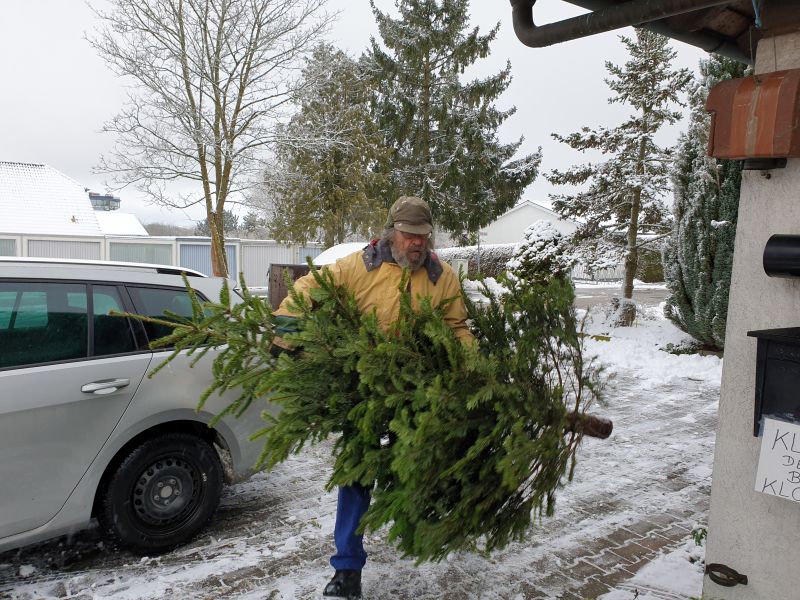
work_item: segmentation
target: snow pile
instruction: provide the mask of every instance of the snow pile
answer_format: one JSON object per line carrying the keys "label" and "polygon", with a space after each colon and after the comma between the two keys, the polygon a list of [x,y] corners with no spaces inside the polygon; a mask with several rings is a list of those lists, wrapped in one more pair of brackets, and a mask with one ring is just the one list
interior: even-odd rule
{"label": "snow pile", "polygon": [[716,356],[703,356],[696,354],[672,355],[667,348],[687,346],[693,340],[663,316],[664,302],[656,307],[640,310],[636,321],[632,327],[613,327],[612,318],[607,318],[599,310],[592,312],[587,320],[587,351],[591,354],[599,355],[612,371],[623,371],[634,375],[639,379],[642,390],[669,384],[679,384],[686,381],[705,382],[717,382],[721,379],[722,360]]}
{"label": "snow pile", "polygon": [[688,549],[690,545],[697,547],[693,540],[688,540],[685,547],[662,555],[645,566],[630,580],[622,584],[616,589],[599,597],[598,600],[631,600],[635,598],[639,600],[662,600],[666,598],[696,598],[703,586],[703,574],[702,563],[691,563],[692,550]]}
{"label": "snow pile", "polygon": [[[588,280],[575,281],[576,290],[586,289],[587,290],[595,290],[599,288],[617,288],[622,294],[622,280],[600,280],[596,281]],[[652,282],[644,282],[638,279],[634,279],[633,284],[635,290],[652,289],[667,290],[666,285],[662,282],[650,283]]]}
{"label": "snow pile", "polygon": [[26,578],[30,577],[35,574],[37,570],[34,566],[30,565],[21,565],[19,568],[18,573],[21,578]]}

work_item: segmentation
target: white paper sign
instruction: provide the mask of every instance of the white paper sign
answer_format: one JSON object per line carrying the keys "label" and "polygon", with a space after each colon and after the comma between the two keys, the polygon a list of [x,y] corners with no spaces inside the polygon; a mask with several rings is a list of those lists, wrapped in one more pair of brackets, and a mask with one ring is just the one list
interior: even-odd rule
{"label": "white paper sign", "polygon": [[762,440],[756,479],[755,491],[783,498],[796,502],[800,502],[800,425],[785,422],[765,417]]}

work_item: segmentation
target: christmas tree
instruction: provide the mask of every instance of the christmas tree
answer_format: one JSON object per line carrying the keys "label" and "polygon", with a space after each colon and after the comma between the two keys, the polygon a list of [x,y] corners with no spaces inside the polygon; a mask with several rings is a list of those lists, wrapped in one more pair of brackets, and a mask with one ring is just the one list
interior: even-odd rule
{"label": "christmas tree", "polygon": [[267,397],[282,408],[255,437],[265,440],[261,460],[269,468],[311,443],[336,435],[329,487],[357,483],[373,488],[373,501],[361,524],[366,531],[388,526],[389,537],[405,555],[421,561],[438,560],[457,550],[495,550],[523,538],[536,518],[553,513],[556,491],[571,478],[588,406],[600,396],[601,370],[583,355],[571,281],[564,277],[528,277],[523,269],[501,279],[502,296],[483,288],[487,302],[478,304],[465,299],[477,343],[469,346],[459,342],[443,318],[443,309],[451,299],[436,307],[423,298],[415,311],[408,291],[403,293],[399,319],[386,330],[380,327],[374,313],[361,314],[351,293],[334,283],[328,270],[311,270],[317,285],[308,298],[290,291],[301,326],[282,340],[295,349],[273,358],[274,329],[283,325],[264,303],[244,290],[244,301],[236,304],[226,289],[217,303],[196,303],[192,320],[171,315],[162,322],[174,321],[174,332],[159,344],[175,346],[172,355],[185,350],[198,355],[218,346],[213,369],[215,381],[206,394],[237,388],[241,395],[225,412],[239,413],[251,403]]}

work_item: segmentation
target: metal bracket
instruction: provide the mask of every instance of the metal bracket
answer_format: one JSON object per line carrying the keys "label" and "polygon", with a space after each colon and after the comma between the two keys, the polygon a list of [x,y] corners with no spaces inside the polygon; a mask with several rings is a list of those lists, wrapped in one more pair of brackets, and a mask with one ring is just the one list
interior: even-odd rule
{"label": "metal bracket", "polygon": [[742,170],[760,170],[764,171],[768,170],[785,168],[787,164],[787,158],[748,158],[743,160]]}
{"label": "metal bracket", "polygon": [[747,585],[748,581],[747,576],[739,573],[735,570],[725,565],[717,563],[706,564],[705,572],[714,583],[724,587],[733,587],[740,584]]}

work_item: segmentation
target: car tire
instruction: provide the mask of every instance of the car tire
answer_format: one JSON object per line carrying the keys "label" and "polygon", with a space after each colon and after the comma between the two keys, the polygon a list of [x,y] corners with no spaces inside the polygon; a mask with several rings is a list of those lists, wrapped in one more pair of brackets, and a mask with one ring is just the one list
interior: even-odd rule
{"label": "car tire", "polygon": [[103,527],[125,547],[140,554],[155,554],[167,551],[188,541],[206,525],[218,506],[223,483],[222,478],[223,469],[218,454],[210,444],[193,434],[173,433],[151,438],[134,449],[124,458],[110,478],[102,494],[99,518]]}

